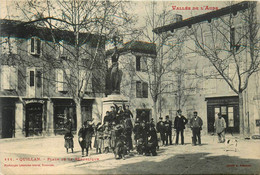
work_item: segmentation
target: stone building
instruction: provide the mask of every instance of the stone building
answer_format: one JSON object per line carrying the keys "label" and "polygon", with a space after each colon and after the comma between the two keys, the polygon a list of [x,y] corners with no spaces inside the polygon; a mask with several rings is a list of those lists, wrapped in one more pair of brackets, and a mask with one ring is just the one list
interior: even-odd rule
{"label": "stone building", "polygon": [[[186,19],[180,20],[171,24],[156,28],[152,31],[159,35],[167,35],[167,33],[173,33],[182,34],[185,38],[180,44],[175,38],[171,38],[171,44],[174,43],[182,50],[182,56],[175,62],[174,68],[181,68],[170,78],[175,82],[175,86],[169,86],[169,92],[167,96],[162,96],[166,100],[163,111],[164,115],[169,114],[173,118],[177,109],[181,108],[187,117],[191,118],[194,110],[198,111],[199,116],[201,116],[204,122],[203,130],[205,134],[214,132],[214,123],[216,114],[220,112],[225,119],[227,124],[227,132],[251,135],[260,133],[259,122],[260,117],[259,106],[259,72],[256,71],[259,69],[259,40],[252,46],[255,54],[255,61],[252,65],[250,54],[250,38],[252,31],[252,25],[256,26],[255,30],[259,30],[259,19],[257,19],[259,12],[259,4],[256,2],[245,2],[236,3],[226,7]],[[249,79],[247,88],[240,94],[239,81],[236,64],[238,65],[241,75],[241,83],[247,83],[246,76],[251,65],[255,68],[254,69]],[[223,78],[220,73],[224,74],[227,79],[230,78],[230,82],[237,90],[237,94]],[[235,58],[239,58],[238,64],[230,59],[233,53]],[[223,62],[215,62],[214,58],[217,58]],[[250,14],[250,20],[246,20],[246,14],[248,18]],[[259,33],[253,38],[259,38]],[[206,57],[212,58],[210,62]],[[238,107],[243,103],[243,108]],[[238,115],[243,112],[244,116]],[[219,65],[224,66],[217,69]],[[182,100],[186,103],[180,104]],[[211,53],[211,56],[205,54]]]}
{"label": "stone building", "polygon": [[[73,129],[75,132],[85,120],[95,118],[100,118],[102,111],[101,99],[104,95],[105,55],[105,43],[102,37],[88,33],[79,33],[78,50],[75,47],[75,33],[66,30],[50,29],[42,26],[36,23],[27,23],[19,21],[9,20],[0,20],[0,35],[1,40],[0,49],[1,68],[0,85],[0,137],[4,138],[59,134],[64,131],[64,125],[68,119],[72,119]],[[94,52],[97,52],[97,56],[93,59]]]}
{"label": "stone building", "polygon": [[[146,115],[145,120],[148,121],[153,117],[153,102],[151,94],[151,87],[152,77],[148,70],[149,65],[156,56],[156,44],[140,41],[131,41],[124,44],[118,48],[118,52],[120,55],[118,62],[119,63],[119,67],[123,72],[122,79],[120,87],[120,93],[123,99],[124,97],[126,102],[130,107],[131,112],[132,111],[134,118],[141,115],[142,112],[144,111]],[[112,61],[111,57],[115,50],[111,49],[106,52],[108,63],[108,67],[112,66]],[[107,110],[103,109],[103,116]],[[109,108],[106,109],[109,110]]]}

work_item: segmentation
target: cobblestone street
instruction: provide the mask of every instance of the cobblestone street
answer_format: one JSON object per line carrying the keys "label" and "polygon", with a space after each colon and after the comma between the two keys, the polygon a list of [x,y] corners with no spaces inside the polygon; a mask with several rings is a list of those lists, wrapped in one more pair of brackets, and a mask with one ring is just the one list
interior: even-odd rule
{"label": "cobblestone street", "polygon": [[[41,138],[9,139],[0,140],[1,173],[6,174],[14,174],[22,171],[25,174],[44,174],[48,173],[69,174],[80,174],[84,173],[93,174],[141,174],[158,174],[162,173],[169,174],[202,174],[215,173],[219,174],[223,173],[244,174],[258,174],[260,171],[260,152],[259,148],[260,140],[245,140],[239,139],[237,152],[230,150],[225,152],[225,145],[217,142],[217,136],[202,136],[203,146],[192,146],[189,138],[186,134],[186,145],[173,145],[159,148],[158,155],[154,157],[137,155],[135,151],[128,155],[125,160],[115,160],[113,153],[103,154],[96,154],[94,149],[90,150],[90,157],[81,157],[81,153],[79,145],[76,138],[74,138],[75,149],[74,153],[67,154],[63,145],[64,141],[62,136]],[[231,136],[226,137],[231,139]]]}

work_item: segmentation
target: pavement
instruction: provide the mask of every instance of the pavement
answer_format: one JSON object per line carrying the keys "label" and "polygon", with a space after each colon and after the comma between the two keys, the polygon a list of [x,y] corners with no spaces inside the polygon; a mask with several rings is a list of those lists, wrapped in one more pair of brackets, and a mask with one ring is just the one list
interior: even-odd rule
{"label": "pavement", "polygon": [[63,136],[41,137],[34,137],[18,139],[0,139],[0,170],[1,174],[260,174],[260,140],[247,140],[228,135],[225,139],[238,140],[237,151],[235,152],[233,146],[226,147],[224,143],[217,143],[217,136],[206,135],[202,136],[202,146],[191,146],[191,136],[186,134],[185,139],[185,145],[171,145],[160,148],[157,156],[145,156],[139,155],[134,151],[123,160],[115,160],[113,153],[101,154],[96,154],[94,147],[90,152],[89,157],[81,157],[81,150],[76,137],[74,139],[74,153],[67,154],[65,149]]}

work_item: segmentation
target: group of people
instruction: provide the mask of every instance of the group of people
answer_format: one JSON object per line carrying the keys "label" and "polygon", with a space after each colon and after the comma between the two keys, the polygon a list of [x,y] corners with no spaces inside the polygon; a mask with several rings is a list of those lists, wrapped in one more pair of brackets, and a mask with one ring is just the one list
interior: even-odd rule
{"label": "group of people", "polygon": [[[165,118],[165,121],[162,121],[163,118],[162,117],[158,118],[161,120],[157,123],[157,130],[160,135],[161,145],[166,145],[167,147],[168,143],[171,145],[172,145],[172,121],[170,120],[168,114]],[[176,137],[175,144],[178,145],[179,143],[179,134],[181,137],[181,144],[184,145],[184,132],[185,126],[188,122],[188,120],[182,115],[182,111],[180,109],[178,110],[177,111],[177,115],[174,120],[173,127],[175,131],[176,135]],[[190,120],[190,124],[192,131],[193,136],[192,139],[192,144],[195,145],[198,143],[200,145],[201,145],[201,141],[200,132],[202,130],[202,126],[203,124],[202,119],[196,114],[198,114],[197,111],[194,111],[194,117]]]}
{"label": "group of people", "polygon": [[[104,117],[103,124],[100,122],[95,125],[91,120],[84,122],[83,127],[79,130],[78,135],[79,143],[82,149],[82,156],[88,156],[88,152],[91,147],[91,142],[93,135],[95,138],[94,146],[96,149],[96,153],[107,153],[112,151],[117,159],[125,158],[126,155],[130,153],[134,149],[132,141],[132,133],[134,133],[134,141],[138,154],[149,156],[149,155],[156,156],[159,145],[162,146],[172,145],[172,128],[175,130],[176,136],[175,144],[178,145],[179,141],[179,134],[181,138],[181,144],[184,145],[184,132],[185,126],[189,121],[182,115],[182,111],[179,109],[173,123],[172,122],[167,114],[164,122],[162,117],[159,118],[159,122],[155,125],[155,124],[152,118],[151,121],[146,121],[143,112],[141,115],[137,116],[134,125],[132,123],[133,115],[129,109],[129,106],[125,105],[119,107],[114,104]],[[192,131],[192,145],[201,145],[201,133],[203,122],[201,118],[198,115],[197,111],[194,111],[194,115],[190,120],[190,127]],[[70,147],[73,153],[73,135],[71,131],[72,126],[71,122],[67,122],[67,132],[64,137],[65,139],[65,147],[67,151]],[[224,135],[225,121],[221,116],[216,121],[216,130],[222,143]]]}

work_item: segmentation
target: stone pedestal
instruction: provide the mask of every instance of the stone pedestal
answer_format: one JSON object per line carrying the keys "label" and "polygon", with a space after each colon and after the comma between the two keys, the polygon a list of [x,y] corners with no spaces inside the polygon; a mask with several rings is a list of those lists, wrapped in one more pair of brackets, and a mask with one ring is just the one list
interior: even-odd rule
{"label": "stone pedestal", "polygon": [[114,106],[115,103],[117,106],[122,106],[123,102],[125,105],[129,105],[129,102],[128,97],[124,96],[120,94],[112,94],[102,99],[103,104],[102,113],[102,124],[103,122],[104,116],[106,115],[106,111],[111,111],[111,106]]}

